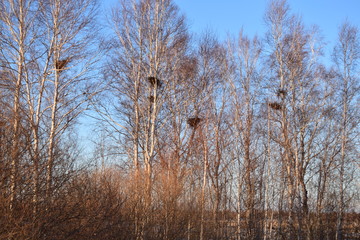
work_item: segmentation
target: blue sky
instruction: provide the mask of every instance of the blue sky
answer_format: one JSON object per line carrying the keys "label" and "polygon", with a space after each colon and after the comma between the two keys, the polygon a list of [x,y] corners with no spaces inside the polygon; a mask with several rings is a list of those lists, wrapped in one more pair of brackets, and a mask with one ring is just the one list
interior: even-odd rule
{"label": "blue sky", "polygon": [[[267,7],[269,0],[181,0],[174,0],[180,9],[187,17],[192,32],[200,32],[205,29],[210,28],[222,38],[226,38],[227,34],[236,35],[242,27],[247,35],[252,36],[256,34],[263,36],[266,28],[264,22],[263,17]],[[319,26],[325,41],[328,43],[328,48],[332,49],[333,44],[336,40],[339,25],[347,19],[351,23],[360,27],[360,0],[288,0],[291,9],[291,13],[300,15],[307,26],[315,25]]]}
{"label": "blue sky", "polygon": [[[214,31],[221,39],[225,39],[228,34],[236,36],[242,27],[248,36],[253,36],[257,34],[262,37],[265,31],[265,26],[263,18],[267,6],[270,0],[173,0],[179,7],[181,13],[185,14],[191,33],[200,33],[207,29]],[[300,15],[307,26],[318,25],[324,38],[328,45],[328,51],[332,49],[337,37],[338,28],[346,19],[351,23],[360,27],[360,0],[288,0],[292,13]],[[117,0],[102,0],[106,10],[112,5],[117,3]]]}

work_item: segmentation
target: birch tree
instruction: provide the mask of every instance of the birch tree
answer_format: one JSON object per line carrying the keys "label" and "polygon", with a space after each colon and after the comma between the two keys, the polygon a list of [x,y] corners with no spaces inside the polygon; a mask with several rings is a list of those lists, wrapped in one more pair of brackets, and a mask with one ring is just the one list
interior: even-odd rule
{"label": "birch tree", "polygon": [[35,1],[30,1],[24,0],[18,1],[13,0],[9,1],[2,1],[0,5],[1,12],[0,15],[0,24],[1,30],[0,37],[2,41],[1,58],[2,67],[1,69],[3,76],[6,76],[5,85],[11,96],[12,102],[9,106],[11,114],[8,120],[12,127],[12,143],[10,161],[11,170],[9,192],[9,207],[11,212],[14,209],[18,196],[20,186],[19,181],[23,162],[21,160],[24,146],[23,144],[24,134],[23,136],[24,111],[23,106],[24,100],[23,96],[24,84],[28,79],[28,65],[30,61],[29,56],[34,44],[34,26],[36,22],[34,11],[36,13],[36,5]]}
{"label": "birch tree", "polygon": [[[40,228],[47,218],[39,213],[49,208],[49,204],[45,204],[45,200],[53,197],[54,189],[59,189],[66,179],[56,180],[56,187],[52,187],[55,175],[64,177],[69,169],[72,156],[67,160],[69,146],[65,144],[65,133],[69,133],[71,125],[81,112],[83,105],[91,95],[83,94],[88,92],[89,86],[84,81],[89,79],[88,72],[90,67],[86,50],[92,40],[88,34],[94,19],[94,1],[43,1],[4,1],[0,4],[1,10],[0,18],[1,30],[1,75],[6,77],[1,83],[1,90],[14,100],[5,111],[13,111],[7,117],[12,126],[12,147],[9,195],[9,207],[12,212],[16,203],[21,210],[28,204],[28,199],[31,195],[32,221],[28,225],[32,226],[32,234],[34,238],[40,237]],[[17,213],[28,217],[27,211]],[[14,226],[23,224],[14,222]],[[66,168],[60,170],[59,165]],[[73,74],[66,76],[66,72]],[[92,33],[96,28],[91,28]],[[52,172],[57,168],[57,173]],[[24,230],[19,230],[20,235]]]}
{"label": "birch tree", "polygon": [[[270,59],[270,66],[275,69],[272,79],[279,85],[270,84],[275,88],[273,92],[273,99],[268,104],[273,110],[274,117],[279,121],[279,132],[282,137],[272,139],[278,143],[282,153],[282,166],[286,180],[287,209],[289,213],[288,222],[288,234],[302,236],[305,230],[308,239],[311,231],[308,219],[309,215],[308,198],[308,192],[309,166],[315,162],[319,153],[315,141],[321,132],[319,126],[322,114],[321,108],[324,103],[324,97],[321,84],[323,67],[319,64],[318,59],[321,54],[322,44],[315,28],[308,30],[298,18],[289,14],[289,9],[286,1],[276,1],[271,4],[270,11],[266,14],[270,29],[267,41],[272,48]],[[302,210],[296,212],[296,216],[292,213],[298,208]],[[305,222],[306,229],[301,228]],[[297,221],[300,227],[295,227]]]}
{"label": "birch tree", "polygon": [[358,95],[359,97],[359,79],[357,75],[359,72],[358,64],[360,59],[360,50],[359,29],[346,22],[339,28],[338,42],[334,50],[333,58],[336,68],[339,87],[339,97],[341,100],[339,105],[339,109],[341,113],[341,119],[339,123],[341,140],[340,155],[338,170],[339,181],[337,218],[336,239],[344,239],[343,226],[344,228],[344,215],[346,211],[347,194],[346,190],[351,183],[352,179],[351,175],[351,171],[356,155],[356,148],[352,147],[355,143],[358,136],[356,130],[359,123],[359,113],[356,109],[356,104],[355,100]]}
{"label": "birch tree", "polygon": [[42,84],[41,91],[46,91],[46,115],[47,143],[46,180],[46,195],[49,199],[53,190],[53,184],[54,168],[58,154],[60,143],[64,143],[61,139],[66,131],[70,128],[84,108],[84,104],[93,96],[95,92],[89,73],[92,68],[92,65],[97,59],[90,55],[94,53],[89,46],[95,43],[96,29],[94,24],[96,9],[96,1],[91,0],[73,1],[69,0],[67,1],[49,0],[41,3],[41,19],[44,24],[45,38],[42,42],[47,54],[44,60],[42,77],[45,77],[46,85]]}
{"label": "birch tree", "polygon": [[[257,204],[260,200],[255,198],[258,194],[257,191],[261,191],[258,185],[262,176],[257,175],[261,165],[260,158],[261,154],[259,146],[260,140],[255,130],[259,118],[256,115],[258,114],[260,99],[259,95],[260,93],[261,74],[259,74],[259,66],[262,48],[260,41],[257,37],[250,39],[244,35],[241,31],[236,42],[232,44],[230,51],[234,71],[229,83],[231,91],[230,92],[232,101],[233,123],[233,131],[235,135],[238,146],[234,146],[238,155],[237,159],[238,163],[239,179],[238,190],[239,194],[237,214],[241,214],[242,207],[241,206],[244,198],[244,204],[246,215],[246,237],[253,238],[260,232],[255,223]],[[239,231],[239,237],[242,235]],[[240,222],[238,224],[240,228]]]}
{"label": "birch tree", "polygon": [[[179,14],[176,6],[170,0],[156,0],[134,1],[125,0],[120,2],[120,6],[113,14],[114,38],[110,46],[110,57],[105,78],[109,79],[110,93],[118,99],[110,105],[102,105],[97,108],[104,120],[121,136],[121,140],[131,144],[131,146],[127,144],[125,150],[126,154],[132,162],[130,166],[134,173],[134,179],[137,198],[136,203],[144,202],[144,210],[140,220],[140,209],[136,207],[134,231],[137,239],[145,238],[150,230],[149,223],[151,216],[153,189],[154,166],[157,154],[159,128],[167,118],[162,114],[164,110],[164,105],[171,93],[170,89],[175,76],[175,71],[184,52],[183,46],[187,41],[187,34],[183,16]],[[139,185],[142,172],[143,185]]]}

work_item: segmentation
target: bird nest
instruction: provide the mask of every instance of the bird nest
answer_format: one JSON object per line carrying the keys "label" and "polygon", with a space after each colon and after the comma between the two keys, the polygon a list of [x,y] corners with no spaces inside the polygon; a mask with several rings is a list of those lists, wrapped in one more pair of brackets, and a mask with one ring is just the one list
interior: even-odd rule
{"label": "bird nest", "polygon": [[278,89],[277,92],[277,96],[280,97],[284,98],[287,94],[287,91],[284,89]]}
{"label": "bird nest", "polygon": [[162,85],[160,80],[158,78],[154,77],[148,77],[148,80],[150,84],[154,87],[154,86],[161,87],[161,85]]}
{"label": "bird nest", "polygon": [[190,126],[194,128],[198,126],[198,125],[201,121],[201,118],[195,117],[191,118],[188,118],[187,122]]}
{"label": "bird nest", "polygon": [[271,102],[267,104],[269,105],[268,106],[275,110],[281,110],[282,109],[282,105],[280,103],[276,102]]}
{"label": "bird nest", "polygon": [[55,62],[55,66],[56,70],[60,71],[64,70],[64,69],[66,66],[70,61],[70,59],[68,58],[60,60],[59,60]]}
{"label": "bird nest", "polygon": [[153,96],[149,96],[148,98],[150,103],[154,103],[155,101],[155,97]]}

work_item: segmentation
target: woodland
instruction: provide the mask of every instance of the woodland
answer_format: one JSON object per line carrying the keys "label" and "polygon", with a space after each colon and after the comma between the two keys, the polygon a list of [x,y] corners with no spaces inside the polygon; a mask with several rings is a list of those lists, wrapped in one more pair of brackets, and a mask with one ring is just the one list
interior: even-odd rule
{"label": "woodland", "polygon": [[[325,239],[329,240],[360,239],[360,136],[360,35],[358,26],[348,22],[339,23],[335,46],[328,46],[318,27],[305,25],[302,18],[293,13],[287,0],[269,0],[264,16],[267,32],[262,36],[248,37],[240,28],[238,36],[221,41],[213,32],[191,33],[186,18],[173,0],[118,0],[104,21],[97,0],[0,0],[0,239],[18,240],[53,239],[185,240],[256,239]],[[91,154],[85,154],[78,134],[84,124],[81,118],[96,123],[89,134],[94,138]],[[332,49],[330,54],[325,54],[324,48]]]}

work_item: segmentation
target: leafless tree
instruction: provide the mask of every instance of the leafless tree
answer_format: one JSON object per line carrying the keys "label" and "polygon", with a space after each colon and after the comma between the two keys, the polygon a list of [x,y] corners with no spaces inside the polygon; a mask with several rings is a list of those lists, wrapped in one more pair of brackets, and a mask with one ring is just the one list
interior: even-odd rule
{"label": "leafless tree", "polygon": [[[139,222],[135,219],[135,234],[137,239],[146,237],[152,208],[152,197],[154,172],[153,167],[156,161],[159,130],[166,120],[166,116],[162,115],[165,103],[171,95],[171,89],[176,76],[175,70],[178,68],[188,40],[183,17],[178,13],[178,9],[171,1],[165,0],[130,1],[126,0],[120,2],[120,7],[113,13],[114,39],[110,46],[110,58],[105,77],[109,79],[110,93],[116,95],[117,102],[109,108],[104,105],[97,108],[103,118],[113,127],[115,131],[123,136],[125,141],[132,144],[125,149],[134,171],[134,181],[137,182],[143,172],[144,185],[136,186],[140,202],[143,197],[145,211]],[[136,211],[143,211],[137,207]],[[136,218],[140,217],[136,212]]]}
{"label": "leafless tree", "polygon": [[[3,112],[8,112],[7,118],[12,127],[11,171],[10,176],[9,207],[12,212],[18,202],[18,213],[24,217],[32,216],[32,236],[36,238],[40,237],[39,227],[41,221],[46,221],[45,217],[39,213],[41,205],[45,210],[44,199],[52,195],[60,182],[66,181],[66,176],[60,181],[54,181],[54,176],[59,177],[61,167],[69,166],[71,157],[65,162],[66,151],[69,149],[65,139],[73,122],[81,112],[83,104],[88,100],[82,90],[88,88],[84,82],[88,78],[86,74],[89,69],[89,61],[86,61],[86,49],[93,38],[86,34],[94,17],[94,1],[34,1],[2,1],[0,22],[2,30],[0,37],[2,42],[1,59],[1,75],[6,77],[1,84],[1,90],[14,100]],[[29,215],[25,210],[28,203],[33,212]],[[72,63],[71,67],[68,61],[71,57]],[[31,205],[27,200],[31,196]],[[68,60],[59,59],[66,56]],[[13,225],[21,226],[20,222]],[[17,235],[9,234],[10,238]],[[53,181],[57,186],[53,188]],[[70,170],[66,168],[63,173]],[[54,173],[55,168],[59,169]],[[64,72],[72,73],[68,75]]]}
{"label": "leafless tree", "polygon": [[[256,226],[256,210],[260,208],[257,203],[261,202],[256,197],[261,190],[259,187],[261,176],[257,175],[261,165],[260,158],[261,152],[258,144],[261,142],[255,130],[259,112],[261,75],[259,70],[262,47],[260,41],[257,37],[251,40],[245,36],[241,30],[237,40],[230,49],[233,67],[234,69],[233,76],[230,80],[230,93],[232,101],[233,123],[233,132],[236,136],[238,146],[234,146],[234,149],[238,149],[238,157],[239,173],[243,171],[244,175],[239,175],[238,195],[238,230],[239,238],[242,234],[240,231],[241,220],[242,200],[243,198],[246,215],[246,236],[249,238],[255,238],[260,232]],[[245,191],[245,198],[241,195]]]}
{"label": "leafless tree", "polygon": [[[310,238],[310,227],[308,219],[309,215],[308,187],[307,183],[311,177],[309,174],[309,166],[315,161],[319,151],[316,147],[316,139],[320,132],[319,127],[322,114],[322,106],[324,103],[324,97],[321,82],[322,81],[321,66],[318,62],[318,58],[321,54],[322,45],[315,28],[308,31],[297,17],[289,15],[289,10],[286,1],[276,1],[273,2],[267,15],[267,20],[270,30],[268,40],[269,45],[272,46],[271,65],[275,71],[272,79],[279,83],[274,93],[277,99],[268,104],[275,114],[279,115],[278,121],[280,125],[281,139],[275,140],[279,142],[279,147],[282,148],[283,159],[282,165],[286,179],[287,193],[287,201],[289,214],[288,225],[288,234],[294,234],[301,236],[304,230],[302,227],[305,223],[307,237]],[[293,213],[298,208],[296,215],[297,219],[294,218]],[[298,221],[298,228],[295,227],[294,221]],[[296,231],[290,231],[291,228]]]}
{"label": "leafless tree", "polygon": [[359,124],[358,118],[360,113],[356,110],[355,98],[359,95],[359,79],[356,75],[359,70],[358,65],[360,58],[360,44],[358,28],[346,22],[340,27],[339,31],[338,42],[334,49],[333,57],[336,69],[339,87],[339,100],[340,98],[339,109],[341,113],[340,127],[341,145],[338,174],[339,174],[339,189],[337,218],[336,239],[344,239],[344,235],[343,231],[344,225],[344,215],[347,203],[346,194],[346,190],[352,180],[350,168],[353,166],[354,160],[356,157],[356,148],[352,147],[357,136],[356,129]]}
{"label": "leafless tree", "polygon": [[41,4],[41,20],[44,24],[44,30],[47,32],[46,37],[42,42],[43,46],[47,52],[46,58],[44,60],[42,76],[45,78],[46,86],[43,82],[39,91],[46,91],[47,95],[46,101],[47,107],[46,112],[47,120],[48,147],[46,169],[47,174],[46,179],[47,198],[51,195],[52,190],[53,172],[53,168],[56,163],[56,149],[62,135],[71,125],[84,108],[84,104],[94,94],[89,87],[91,85],[88,72],[91,67],[91,63],[95,60],[91,54],[89,47],[93,42],[96,31],[93,24],[96,5],[95,1],[90,0],[78,1],[46,1]]}
{"label": "leafless tree", "polygon": [[22,93],[23,89],[23,85],[27,76],[27,65],[29,61],[28,55],[32,47],[35,15],[32,11],[36,9],[34,1],[3,1],[0,6],[1,10],[0,20],[1,27],[2,51],[1,49],[2,75],[7,77],[4,84],[11,93],[12,103],[9,107],[11,110],[11,116],[8,121],[12,126],[11,170],[10,178],[9,207],[12,211],[17,198],[19,173],[22,151],[22,127],[22,121],[23,111],[22,107],[23,99]]}

